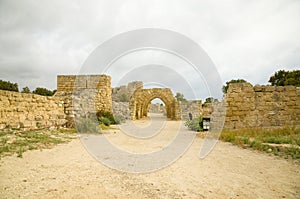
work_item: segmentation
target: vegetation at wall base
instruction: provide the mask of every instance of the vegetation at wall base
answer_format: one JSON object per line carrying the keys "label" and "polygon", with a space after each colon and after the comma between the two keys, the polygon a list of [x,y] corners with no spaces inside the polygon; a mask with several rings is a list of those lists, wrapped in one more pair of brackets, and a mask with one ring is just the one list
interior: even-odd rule
{"label": "vegetation at wall base", "polygon": [[99,121],[95,120],[97,119],[89,118],[80,118],[76,119],[76,129],[78,133],[88,133],[97,134],[101,134],[101,131]]}
{"label": "vegetation at wall base", "polygon": [[277,156],[280,156],[285,158],[300,159],[300,128],[290,127],[284,127],[286,128],[268,129],[252,129],[230,130],[223,130],[220,136],[220,140],[227,142],[231,142],[232,144],[240,146],[244,148],[250,148],[261,151],[264,151],[268,153],[272,153]]}
{"label": "vegetation at wall base", "polygon": [[198,132],[203,131],[203,119],[200,115],[198,118],[193,118],[192,120],[188,119],[185,123],[185,126],[187,126],[189,130],[196,131]]}
{"label": "vegetation at wall base", "polygon": [[116,117],[116,119],[111,112],[107,111],[98,111],[96,114],[99,122],[101,123],[99,124],[106,124],[104,125],[108,126],[112,124],[120,124],[120,119]]}
{"label": "vegetation at wall base", "polygon": [[103,117],[101,117],[99,118],[100,124],[104,124],[106,126],[110,126],[111,124],[111,120],[109,118]]}
{"label": "vegetation at wall base", "polygon": [[10,130],[0,131],[0,158],[11,155],[16,154],[19,158],[23,157],[24,151],[51,148],[57,144],[69,142],[72,139],[76,138],[76,133],[75,129],[69,129],[49,130],[45,129],[43,130],[27,131],[21,132],[23,131],[18,131]]}

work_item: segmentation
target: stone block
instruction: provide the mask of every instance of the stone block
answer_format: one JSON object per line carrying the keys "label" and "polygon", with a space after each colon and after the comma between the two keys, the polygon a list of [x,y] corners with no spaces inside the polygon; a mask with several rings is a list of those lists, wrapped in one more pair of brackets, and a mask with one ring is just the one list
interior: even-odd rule
{"label": "stone block", "polygon": [[273,86],[266,86],[265,89],[266,92],[274,92],[275,91],[275,87]]}

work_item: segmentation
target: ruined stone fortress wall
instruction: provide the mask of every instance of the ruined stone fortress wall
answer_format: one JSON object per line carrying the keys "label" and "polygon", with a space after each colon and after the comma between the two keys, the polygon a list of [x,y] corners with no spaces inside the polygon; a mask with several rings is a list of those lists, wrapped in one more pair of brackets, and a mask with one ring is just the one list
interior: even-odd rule
{"label": "ruined stone fortress wall", "polygon": [[[176,103],[173,94],[162,89],[142,89],[142,82],[137,82],[122,88],[116,88],[115,93],[117,98],[127,93],[138,93],[134,90],[139,88],[141,95],[137,100],[137,105],[143,105],[141,115],[148,111],[148,105],[151,100],[156,97],[164,100],[169,109],[169,114],[173,114],[173,118],[181,118],[182,111],[182,119],[186,119],[189,112],[195,117],[199,114],[206,117],[212,116],[212,125],[222,123],[217,119],[224,114],[225,120],[224,128],[229,129],[254,128],[265,128],[291,126],[300,126],[300,88],[292,86],[279,87],[269,86],[253,86],[248,83],[243,83],[231,84],[225,96],[226,101],[218,104],[226,106],[226,114],[222,112],[216,111],[219,107],[206,106],[202,108],[201,101],[194,101],[183,104]],[[114,102],[114,106],[112,106],[112,98],[111,77],[106,75],[59,75],[57,78],[57,91],[55,96],[51,97],[0,90],[0,129],[7,128],[15,128],[34,129],[55,126],[72,126],[75,117],[86,117],[99,111],[109,111],[115,113],[122,112],[125,119],[130,116],[134,116],[130,110],[127,102]],[[134,101],[135,97],[130,99]]]}
{"label": "ruined stone fortress wall", "polygon": [[230,85],[226,95],[226,109],[225,128],[229,129],[252,128],[259,128],[282,127],[286,125],[293,126],[293,125],[300,126],[300,87],[290,86],[279,87],[271,86],[253,86],[248,83],[238,83]]}
{"label": "ruined stone fortress wall", "polygon": [[63,102],[60,98],[42,96],[34,94],[20,93],[17,92],[0,90],[0,129],[9,128],[20,129],[18,128],[30,129],[34,129],[55,126],[60,126],[66,123]]}
{"label": "ruined stone fortress wall", "polygon": [[139,88],[143,88],[143,82],[139,81],[134,81],[129,83],[128,82],[127,86],[125,85],[113,88],[112,91],[112,100],[115,102],[129,102],[129,101],[135,90]]}
{"label": "ruined stone fortress wall", "polygon": [[[57,75],[57,89],[56,96],[66,96],[64,95],[70,96],[71,93],[76,96],[80,95],[83,98],[92,101],[91,99],[94,99],[93,104],[95,105],[94,109],[99,110],[111,111],[112,107],[112,100],[111,77],[106,75]],[[92,95],[86,95],[90,93]]]}
{"label": "ruined stone fortress wall", "polygon": [[185,120],[189,119],[189,115],[191,114],[192,118],[197,118],[201,115],[203,114],[202,105],[202,104],[201,100],[190,100],[186,102],[182,102],[180,103],[181,115],[181,119]]}
{"label": "ruined stone fortress wall", "polygon": [[99,111],[112,111],[112,96],[111,81],[111,77],[106,75],[58,75],[57,78],[57,91],[55,95],[60,98],[64,101],[65,112],[67,121],[68,121],[66,126],[74,126],[74,118],[80,118],[89,117],[90,115],[94,115]]}
{"label": "ruined stone fortress wall", "polygon": [[139,81],[135,81],[131,82],[126,85],[119,86],[112,89],[112,108],[114,116],[123,121],[131,119],[131,116],[129,108],[129,102],[131,97],[136,89],[141,88],[143,88],[143,82]]}
{"label": "ruined stone fortress wall", "polygon": [[73,126],[74,117],[85,117],[96,112],[101,110],[106,111],[112,111],[111,81],[111,77],[104,75],[59,75],[57,78],[57,91],[54,96],[50,97],[42,96],[34,94],[29,94],[0,90],[0,129],[9,128],[15,128],[34,129],[55,126],[55,127],[62,126]]}

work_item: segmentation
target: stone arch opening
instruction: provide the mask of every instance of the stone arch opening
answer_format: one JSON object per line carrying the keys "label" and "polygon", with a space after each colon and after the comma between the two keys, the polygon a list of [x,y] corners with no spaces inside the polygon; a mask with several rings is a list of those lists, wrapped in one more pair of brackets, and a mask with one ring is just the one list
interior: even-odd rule
{"label": "stone arch opening", "polygon": [[149,102],[147,110],[149,115],[153,114],[157,114],[155,115],[159,114],[161,116],[166,117],[166,106],[164,102],[158,98],[155,98]]}
{"label": "stone arch opening", "polygon": [[131,117],[133,120],[140,119],[147,116],[150,102],[154,99],[157,98],[163,101],[165,105],[166,109],[166,114],[167,118],[174,120],[182,119],[180,117],[180,113],[179,104],[169,88],[154,88],[152,89],[137,89],[133,94],[131,97],[130,102],[130,107]]}

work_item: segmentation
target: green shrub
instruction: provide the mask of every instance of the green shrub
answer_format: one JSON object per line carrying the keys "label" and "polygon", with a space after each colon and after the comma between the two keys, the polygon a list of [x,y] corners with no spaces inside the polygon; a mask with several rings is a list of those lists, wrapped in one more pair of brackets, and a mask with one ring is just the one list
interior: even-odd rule
{"label": "green shrub", "polygon": [[117,123],[112,113],[108,111],[100,111],[96,113],[98,120],[101,123],[102,118],[106,118],[110,121],[109,125],[112,124],[117,124]]}
{"label": "green shrub", "polygon": [[45,88],[41,88],[39,87],[35,89],[32,93],[45,96],[51,96],[55,93],[54,92]]}
{"label": "green shrub", "polygon": [[119,101],[120,99],[120,102],[129,102],[130,98],[128,95],[128,94],[123,93],[120,97]]}
{"label": "green shrub", "polygon": [[18,84],[16,83],[11,83],[10,81],[6,81],[0,80],[0,90],[16,91],[16,92],[20,91],[18,89]]}
{"label": "green shrub", "polygon": [[190,130],[195,131],[197,131],[198,132],[203,130],[203,120],[201,116],[200,117],[192,119],[193,120],[188,119],[185,123],[185,127],[186,125]]}
{"label": "green shrub", "polygon": [[30,91],[29,87],[25,86],[27,87],[23,87],[21,92],[24,93],[30,93]]}
{"label": "green shrub", "polygon": [[116,116],[115,118],[114,116],[115,122],[115,124],[120,124],[122,120],[121,117]]}
{"label": "green shrub", "polygon": [[245,136],[241,138],[243,139],[242,140],[244,144],[248,144],[249,142],[249,137]]}
{"label": "green shrub", "polygon": [[106,126],[110,126],[111,123],[110,119],[105,117],[101,117],[100,120],[100,124],[104,124]]}
{"label": "green shrub", "polygon": [[235,137],[230,135],[229,135],[225,137],[225,142],[231,142],[235,141]]}
{"label": "green shrub", "polygon": [[76,122],[76,127],[78,132],[81,133],[100,133],[101,131],[99,125],[99,123],[87,118],[80,118],[82,119],[77,119]]}

